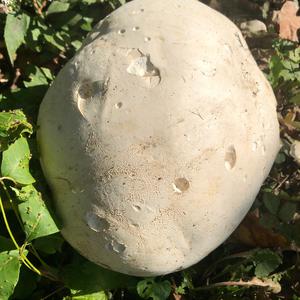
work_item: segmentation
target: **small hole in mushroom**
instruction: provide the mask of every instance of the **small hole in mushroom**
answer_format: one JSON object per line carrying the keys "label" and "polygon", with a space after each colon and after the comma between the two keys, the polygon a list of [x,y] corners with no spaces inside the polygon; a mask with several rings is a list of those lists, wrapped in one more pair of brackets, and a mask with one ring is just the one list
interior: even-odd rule
{"label": "small hole in mushroom", "polygon": [[92,230],[96,232],[99,232],[109,228],[109,224],[107,220],[104,218],[98,215],[93,212],[88,212],[86,215],[86,220],[88,227]]}
{"label": "small hole in mushroom", "polygon": [[118,32],[118,34],[122,35],[127,31],[124,29],[120,29]]}
{"label": "small hole in mushroom", "polygon": [[151,38],[149,37],[145,37],[144,40],[146,42],[150,42],[151,40]]}
{"label": "small hole in mushroom", "polygon": [[113,251],[117,253],[122,253],[126,250],[126,246],[123,244],[116,241],[113,241]]}
{"label": "small hole in mushroom", "polygon": [[232,144],[227,150],[225,154],[225,166],[227,170],[231,170],[235,167],[237,158],[236,153],[235,147]]}
{"label": "small hole in mushroom", "polygon": [[141,28],[137,26],[135,26],[135,28],[134,26],[132,30],[135,31],[137,31]]}
{"label": "small hole in mushroom", "polygon": [[87,81],[88,82],[83,82],[80,86],[78,90],[78,94],[82,99],[86,99],[91,97],[93,94],[93,87],[91,82]]}
{"label": "small hole in mushroom", "polygon": [[141,211],[141,207],[138,205],[133,205],[132,207],[136,212],[140,212]]}
{"label": "small hole in mushroom", "polygon": [[252,150],[255,152],[257,150],[258,146],[258,142],[253,142],[252,146]]}
{"label": "small hole in mushroom", "polygon": [[120,109],[123,105],[123,103],[121,102],[117,103],[116,102],[115,107],[116,109]]}
{"label": "small hole in mushroom", "polygon": [[185,178],[179,178],[175,179],[175,180],[173,184],[173,187],[175,191],[175,192],[180,193],[182,193],[188,190],[190,186],[189,181]]}
{"label": "small hole in mushroom", "polygon": [[117,242],[119,241],[113,240],[109,243],[105,245],[107,246],[105,246],[108,251],[110,251],[118,253],[122,253],[126,250],[126,246],[122,243]]}

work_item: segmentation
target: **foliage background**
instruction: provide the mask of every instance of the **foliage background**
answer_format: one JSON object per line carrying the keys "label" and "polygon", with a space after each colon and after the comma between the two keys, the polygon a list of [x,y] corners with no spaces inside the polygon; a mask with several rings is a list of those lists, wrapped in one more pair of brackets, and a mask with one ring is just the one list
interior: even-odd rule
{"label": "foliage background", "polygon": [[[268,33],[262,37],[245,36],[259,65],[271,82],[278,101],[278,111],[283,146],[270,175],[263,186],[253,206],[252,210],[232,237],[198,264],[187,270],[161,277],[141,279],[112,272],[97,266],[81,257],[65,242],[59,233],[59,225],[51,210],[51,195],[40,168],[36,140],[36,122],[39,105],[46,91],[58,72],[66,62],[80,48],[82,40],[95,24],[125,1],[101,0],[45,0],[1,1],[0,8],[0,148],[1,155],[0,200],[1,215],[0,222],[0,299],[100,299],[152,299],[156,300],[175,299],[300,299],[299,270],[300,221],[299,212],[300,190],[299,158],[295,151],[300,139],[300,91],[300,51],[299,44],[277,38],[276,27],[271,21],[272,12],[281,7],[284,1],[262,0],[233,0],[238,15],[242,5],[249,10],[241,12],[241,18],[259,18],[268,25]],[[208,4],[213,2],[230,15],[232,7],[228,10],[228,1],[202,1]]]}

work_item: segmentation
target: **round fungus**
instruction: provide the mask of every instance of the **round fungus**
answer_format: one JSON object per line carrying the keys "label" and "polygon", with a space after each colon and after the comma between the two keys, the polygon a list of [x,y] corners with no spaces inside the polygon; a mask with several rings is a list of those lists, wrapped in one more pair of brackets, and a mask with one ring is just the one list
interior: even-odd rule
{"label": "round fungus", "polygon": [[[67,241],[92,261],[123,273],[145,276],[165,274],[191,266],[207,255],[225,240],[239,224],[251,206],[274,161],[280,146],[275,100],[271,87],[256,64],[238,28],[224,16],[195,0],[136,0],[126,4],[115,11],[99,24],[84,42],[83,46],[61,71],[47,93],[40,107],[38,136],[43,170],[53,193],[56,210],[63,223],[62,232]],[[57,130],[58,124],[64,130]]]}

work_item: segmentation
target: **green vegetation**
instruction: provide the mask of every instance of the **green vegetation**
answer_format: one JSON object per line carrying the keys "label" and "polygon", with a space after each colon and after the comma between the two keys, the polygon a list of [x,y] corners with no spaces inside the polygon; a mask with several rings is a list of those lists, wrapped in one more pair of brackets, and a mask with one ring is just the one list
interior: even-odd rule
{"label": "green vegetation", "polygon": [[80,47],[82,41],[93,25],[125,1],[77,0],[21,0],[0,2],[0,79],[0,163],[1,167],[0,188],[0,299],[76,299],[87,300],[128,299],[178,300],[192,299],[300,299],[299,277],[300,221],[299,215],[300,191],[300,176],[299,167],[291,153],[291,147],[300,137],[300,49],[298,44],[281,40],[274,40],[268,67],[266,71],[278,100],[278,109],[283,145],[272,171],[261,190],[249,218],[230,239],[198,264],[187,270],[163,277],[142,279],[119,274],[102,268],[84,259],[65,242],[59,232],[59,222],[54,218],[50,200],[51,196],[40,167],[36,139],[36,122],[39,105],[47,89],[63,65]]}

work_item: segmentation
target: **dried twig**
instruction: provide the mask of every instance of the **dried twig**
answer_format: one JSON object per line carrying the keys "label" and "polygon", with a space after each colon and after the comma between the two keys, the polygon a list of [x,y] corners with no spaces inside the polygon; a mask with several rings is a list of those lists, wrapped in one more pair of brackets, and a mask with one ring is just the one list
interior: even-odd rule
{"label": "dried twig", "polygon": [[275,293],[275,294],[280,292],[281,291],[281,287],[279,283],[275,282],[270,279],[266,279],[264,280],[254,277],[249,281],[245,281],[241,280],[237,281],[231,281],[221,282],[213,284],[206,286],[195,288],[194,291],[198,291],[202,290],[211,289],[219,287],[234,286],[240,286],[249,287],[254,286],[266,288],[271,292]]}
{"label": "dried twig", "polygon": [[43,10],[46,6],[47,4],[47,0],[44,0],[42,4],[41,5],[40,7],[37,1],[38,0],[33,0],[33,4],[37,12],[40,16],[43,16]]}

